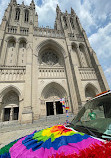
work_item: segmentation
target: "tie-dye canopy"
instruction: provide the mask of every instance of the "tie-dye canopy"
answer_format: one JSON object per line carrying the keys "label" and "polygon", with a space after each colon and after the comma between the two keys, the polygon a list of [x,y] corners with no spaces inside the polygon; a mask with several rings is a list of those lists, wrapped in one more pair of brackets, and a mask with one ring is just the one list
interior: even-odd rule
{"label": "tie-dye canopy", "polygon": [[83,150],[96,143],[97,144],[101,144],[101,141],[86,134],[79,132],[76,131],[71,128],[66,127],[62,125],[56,125],[39,131],[35,131],[31,134],[19,139],[12,142],[1,149],[0,150],[0,157],[3,158],[46,158],[57,156],[55,155],[58,154],[64,153],[64,155],[73,154],[79,154],[80,151]]}

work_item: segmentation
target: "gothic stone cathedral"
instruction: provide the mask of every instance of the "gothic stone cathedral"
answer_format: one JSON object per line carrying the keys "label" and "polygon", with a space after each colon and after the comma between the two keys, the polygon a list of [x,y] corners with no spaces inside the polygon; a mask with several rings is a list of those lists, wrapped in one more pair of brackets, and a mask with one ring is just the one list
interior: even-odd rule
{"label": "gothic stone cathedral", "polygon": [[54,29],[47,27],[38,27],[38,16],[35,12],[35,5],[33,0],[31,1],[30,6],[24,5],[24,1],[22,4],[17,4],[16,0],[11,0],[4,14],[0,27],[0,121],[8,121],[17,120],[21,123],[25,123],[32,122],[43,116],[62,114],[64,111],[60,102],[59,98],[66,97],[66,104],[70,106],[69,112],[76,114],[81,107],[86,101],[87,99],[95,96],[96,94],[109,89],[109,88],[102,69],[98,61],[96,54],[91,47],[88,40],[86,33],[82,27],[78,17],[71,7],[71,13],[66,12],[62,13],[58,5],[56,11],[56,18],[55,22]]}

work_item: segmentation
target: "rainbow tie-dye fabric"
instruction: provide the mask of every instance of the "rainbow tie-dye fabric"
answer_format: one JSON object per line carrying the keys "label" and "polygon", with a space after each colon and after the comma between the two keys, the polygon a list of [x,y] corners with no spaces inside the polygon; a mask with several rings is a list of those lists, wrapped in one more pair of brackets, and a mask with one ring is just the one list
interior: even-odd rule
{"label": "rainbow tie-dye fabric", "polygon": [[1,149],[0,150],[0,158],[47,158],[52,156],[53,155],[64,153],[65,155],[69,154],[76,153],[78,154],[80,150],[84,149],[88,147],[93,144],[100,144],[100,140],[98,140],[86,134],[78,132],[70,128],[68,128],[62,125],[58,125],[39,131],[35,131],[31,134],[19,139],[14,141],[9,144]]}

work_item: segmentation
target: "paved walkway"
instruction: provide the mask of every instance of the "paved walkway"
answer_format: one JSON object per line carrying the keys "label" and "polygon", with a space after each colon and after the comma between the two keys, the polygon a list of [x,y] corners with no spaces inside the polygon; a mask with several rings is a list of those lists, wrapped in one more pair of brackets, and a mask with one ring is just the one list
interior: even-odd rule
{"label": "paved walkway", "polygon": [[[5,145],[6,145],[11,142],[14,141],[14,140],[24,136],[31,133],[35,130],[40,130],[57,124],[61,124],[65,123],[66,119],[66,115],[64,113],[63,115],[51,116],[45,117],[41,119],[34,121],[33,124],[20,124],[16,121],[14,121],[10,123],[11,122],[0,123],[0,148],[1,148]],[[74,116],[73,114],[69,114],[69,121],[71,121],[72,120]]]}

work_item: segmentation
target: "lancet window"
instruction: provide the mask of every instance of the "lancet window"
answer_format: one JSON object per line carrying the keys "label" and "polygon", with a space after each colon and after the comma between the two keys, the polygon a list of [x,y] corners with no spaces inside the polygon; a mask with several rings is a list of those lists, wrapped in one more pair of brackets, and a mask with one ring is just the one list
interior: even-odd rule
{"label": "lancet window", "polygon": [[25,17],[24,21],[27,22],[29,21],[29,11],[27,10],[25,10]]}
{"label": "lancet window", "polygon": [[18,7],[16,10],[15,20],[19,20],[20,16],[20,9]]}

